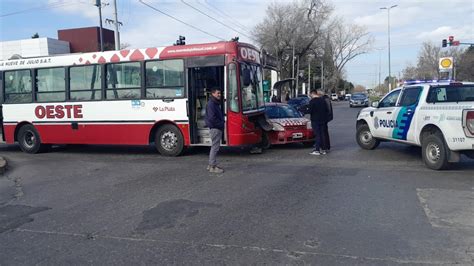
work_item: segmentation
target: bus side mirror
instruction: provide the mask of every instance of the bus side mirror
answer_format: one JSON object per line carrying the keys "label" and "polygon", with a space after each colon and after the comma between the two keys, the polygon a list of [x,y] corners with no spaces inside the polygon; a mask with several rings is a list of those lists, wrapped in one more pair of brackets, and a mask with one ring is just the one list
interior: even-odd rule
{"label": "bus side mirror", "polygon": [[371,106],[375,108],[378,108],[379,104],[379,101],[375,101],[371,103]]}
{"label": "bus side mirror", "polygon": [[243,86],[246,87],[250,85],[251,83],[251,74],[249,69],[243,69],[242,75],[243,77]]}

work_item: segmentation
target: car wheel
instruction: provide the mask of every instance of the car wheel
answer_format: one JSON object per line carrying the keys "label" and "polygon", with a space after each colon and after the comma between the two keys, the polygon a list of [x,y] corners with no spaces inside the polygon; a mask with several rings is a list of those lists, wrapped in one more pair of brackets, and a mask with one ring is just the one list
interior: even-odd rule
{"label": "car wheel", "polygon": [[42,144],[41,141],[39,133],[37,131],[33,125],[27,124],[28,125],[23,125],[19,130],[17,135],[17,139],[20,147],[22,151],[27,153],[34,154],[43,152],[47,151],[50,146],[51,145]]}
{"label": "car wheel", "polygon": [[428,168],[435,170],[441,170],[445,169],[449,166],[448,157],[448,149],[445,144],[444,139],[441,133],[436,133],[427,136],[423,139],[422,148],[422,157],[425,164]]}
{"label": "car wheel", "polygon": [[155,137],[155,145],[160,154],[167,156],[179,156],[184,150],[184,139],[181,132],[177,127],[173,125],[168,124],[160,127],[157,131]]}
{"label": "car wheel", "polygon": [[357,127],[356,137],[358,145],[362,148],[368,150],[372,150],[376,148],[380,143],[380,141],[374,137],[373,136],[368,125],[364,124]]}

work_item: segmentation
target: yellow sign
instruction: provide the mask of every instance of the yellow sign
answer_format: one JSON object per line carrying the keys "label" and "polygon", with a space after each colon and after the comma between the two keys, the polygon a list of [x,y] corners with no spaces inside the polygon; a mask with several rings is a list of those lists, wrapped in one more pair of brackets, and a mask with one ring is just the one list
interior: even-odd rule
{"label": "yellow sign", "polygon": [[444,57],[439,59],[439,69],[442,70],[449,70],[453,68],[453,57]]}

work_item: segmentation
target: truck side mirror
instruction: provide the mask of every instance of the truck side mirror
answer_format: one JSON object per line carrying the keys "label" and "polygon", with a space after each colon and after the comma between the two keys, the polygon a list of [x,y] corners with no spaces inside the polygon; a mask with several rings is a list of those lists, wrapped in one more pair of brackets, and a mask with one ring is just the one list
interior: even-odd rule
{"label": "truck side mirror", "polygon": [[242,73],[243,81],[243,86],[246,87],[250,85],[251,83],[251,74],[249,69],[243,69]]}
{"label": "truck side mirror", "polygon": [[375,101],[371,103],[371,106],[375,108],[378,108],[379,104],[379,101]]}

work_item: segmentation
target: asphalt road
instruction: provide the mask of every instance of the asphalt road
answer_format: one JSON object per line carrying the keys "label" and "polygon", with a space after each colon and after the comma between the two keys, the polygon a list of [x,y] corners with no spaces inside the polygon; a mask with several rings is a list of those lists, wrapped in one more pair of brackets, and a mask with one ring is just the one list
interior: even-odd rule
{"label": "asphalt road", "polygon": [[331,123],[332,153],[318,157],[309,155],[310,149],[297,145],[275,147],[260,155],[251,155],[241,149],[225,149],[219,159],[226,171],[222,176],[206,172],[207,148],[195,149],[178,158],[161,157],[148,147],[72,146],[58,148],[49,153],[34,155],[24,154],[14,145],[0,145],[0,155],[9,160],[9,171],[0,180],[0,265],[43,264],[118,264],[310,264],[325,265],[474,264],[474,161],[465,158],[450,170],[438,172],[424,168],[420,149],[393,143],[383,143],[374,151],[361,150],[354,139],[356,109],[350,109],[347,103],[335,103],[335,120]]}

